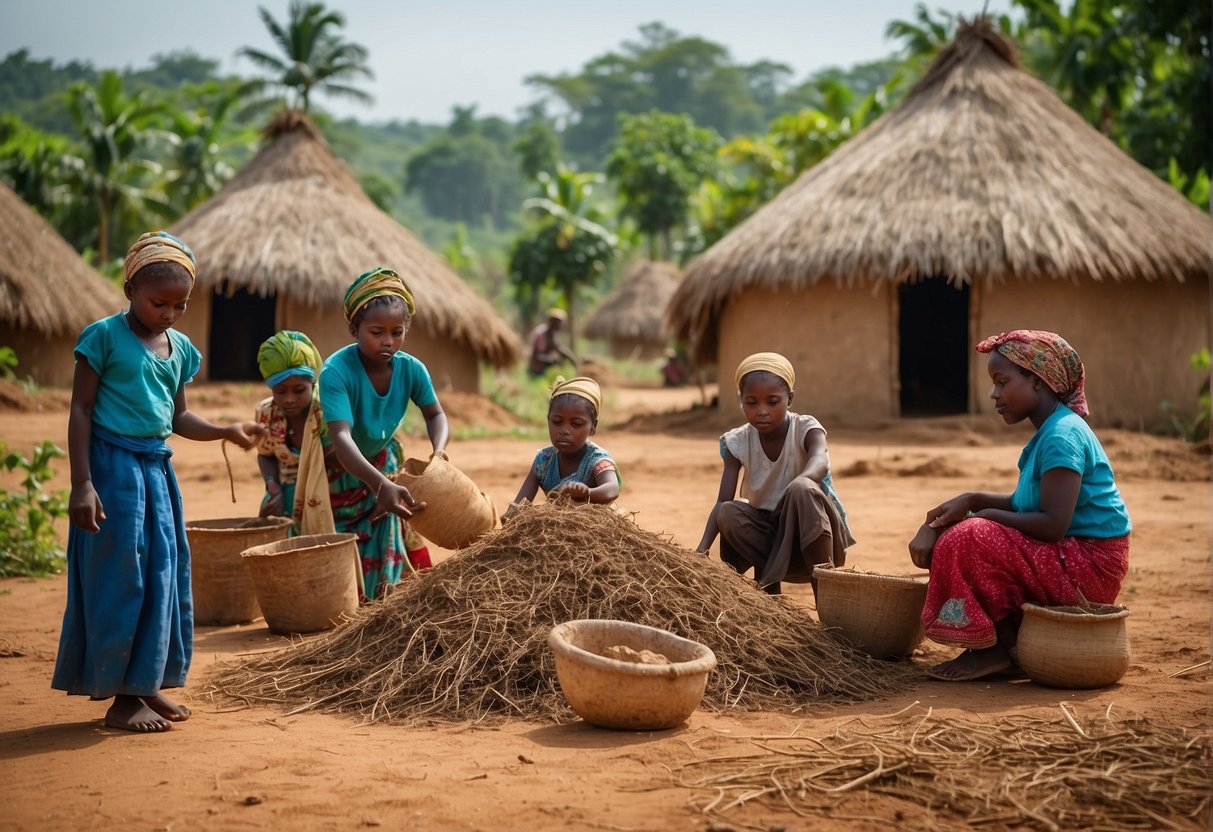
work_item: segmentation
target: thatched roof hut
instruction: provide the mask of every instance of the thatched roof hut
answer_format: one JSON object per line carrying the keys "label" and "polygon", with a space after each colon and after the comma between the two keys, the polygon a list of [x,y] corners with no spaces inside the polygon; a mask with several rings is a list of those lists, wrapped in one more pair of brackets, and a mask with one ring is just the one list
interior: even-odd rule
{"label": "thatched roof hut", "polygon": [[111,314],[124,307],[124,299],[116,287],[82,260],[78,253],[40,216],[8,187],[0,182],[0,345],[13,347],[18,357],[17,375],[32,377],[37,383],[50,386],[71,385],[74,368],[73,349],[80,330],[93,321]]}
{"label": "thatched roof hut", "polygon": [[258,343],[280,328],[304,330],[325,355],[350,342],[341,306],[344,289],[357,274],[380,265],[399,270],[417,298],[418,311],[405,348],[426,362],[437,386],[476,391],[479,361],[505,367],[520,359],[522,343],[486,300],[476,295],[439,255],[434,254],[369,199],[348,167],[334,156],[311,122],[303,114],[285,111],[266,128],[267,144],[218,194],[174,224],[172,230],[192,246],[198,257],[198,284],[191,309],[181,324],[205,355],[203,374],[211,378],[259,378],[254,360]]}
{"label": "thatched roof hut", "polygon": [[690,344],[695,359],[720,362],[722,408],[732,407],[731,374],[740,357],[759,349],[786,351],[803,375],[807,411],[857,421],[929,412],[976,412],[987,405],[984,362],[972,346],[982,336],[1020,327],[1060,330],[1079,350],[1088,366],[1093,418],[1101,423],[1151,427],[1161,421],[1160,401],[1189,406],[1202,379],[1188,364],[1188,356],[1209,343],[1209,276],[1213,223],[1161,180],[1084,122],[1050,88],[1018,67],[1015,49],[987,20],[963,26],[900,105],[844,144],[691,264],[668,310],[671,329]]}
{"label": "thatched roof hut", "polygon": [[669,340],[665,328],[665,310],[681,279],[681,272],[671,263],[644,259],[636,263],[626,276],[599,304],[587,320],[585,330],[587,336],[608,341],[611,352],[615,357],[648,359],[660,356]]}

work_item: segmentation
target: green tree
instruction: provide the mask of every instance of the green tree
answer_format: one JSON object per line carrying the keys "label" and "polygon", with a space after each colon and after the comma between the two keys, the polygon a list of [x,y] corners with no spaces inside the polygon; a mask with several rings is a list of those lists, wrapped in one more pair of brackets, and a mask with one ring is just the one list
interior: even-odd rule
{"label": "green tree", "polygon": [[[264,7],[258,7],[261,19],[281,52],[280,56],[251,47],[243,47],[238,53],[274,76],[272,83],[288,94],[288,105],[308,113],[313,91],[366,103],[374,101],[368,93],[348,83],[359,78],[374,78],[367,63],[368,53],[363,46],[343,40],[337,31],[344,27],[346,18],[339,12],[326,9],[323,3],[291,0],[285,24],[279,23]],[[253,83],[249,88],[264,90],[269,82],[262,80]]]}
{"label": "green tree", "polygon": [[669,259],[672,252],[671,231],[686,224],[691,194],[715,171],[715,150],[720,146],[720,137],[710,129],[696,127],[690,116],[653,111],[643,115],[620,114],[619,140],[607,160],[606,173],[615,185],[623,204],[623,214],[634,219],[640,232],[649,237],[651,257]]}
{"label": "green tree", "polygon": [[230,141],[252,142],[253,136],[246,131],[229,136],[227,129],[229,119],[242,96],[239,82],[212,82],[197,86],[188,85],[182,97],[186,102],[182,108],[169,108],[165,111],[170,148],[165,167],[164,190],[178,212],[187,212],[220,190],[234,172],[222,156],[224,145]]}
{"label": "green tree", "polygon": [[56,210],[69,196],[64,178],[64,158],[69,152],[68,142],[65,137],[35,129],[25,124],[14,115],[0,116],[0,177],[23,200],[46,218],[51,218]]}
{"label": "green tree", "polygon": [[476,223],[490,216],[496,223],[503,220],[507,205],[516,205],[520,187],[514,167],[497,144],[483,136],[474,133],[461,135],[443,135],[428,144],[409,159],[405,167],[405,192],[418,194],[429,213],[436,217],[458,222]]}
{"label": "green tree", "polygon": [[96,85],[79,82],[68,91],[68,105],[82,148],[80,157],[65,159],[69,166],[68,178],[79,194],[91,204],[96,218],[96,249],[102,265],[109,260],[115,217],[127,212],[134,225],[143,225],[149,211],[163,217],[172,216],[172,207],[148,185],[149,177],[159,177],[163,168],[152,160],[152,143],[165,135],[154,126],[154,119],[163,109],[141,92],[129,96],[124,92],[122,79],[111,70],[102,73]]}
{"label": "green tree", "polygon": [[526,125],[512,147],[518,157],[520,171],[527,180],[534,180],[541,171],[553,171],[561,153],[560,139],[548,122],[536,120]]}
{"label": "green tree", "polygon": [[509,278],[514,288],[515,299],[525,321],[533,320],[543,289],[551,289],[561,293],[567,310],[570,343],[575,345],[577,292],[599,281],[614,257],[617,238],[604,227],[602,213],[593,200],[594,187],[605,180],[600,173],[580,172],[560,164],[554,173],[541,172],[538,177],[542,193],[523,202],[524,209],[531,217],[531,226],[517,238],[509,255]]}

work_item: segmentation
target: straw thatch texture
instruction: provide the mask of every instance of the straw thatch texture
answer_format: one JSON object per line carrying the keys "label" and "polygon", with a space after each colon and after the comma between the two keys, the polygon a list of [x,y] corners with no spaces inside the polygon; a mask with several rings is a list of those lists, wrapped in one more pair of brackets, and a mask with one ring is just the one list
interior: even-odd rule
{"label": "straw thatch texture", "polygon": [[292,713],[313,709],[357,713],[364,721],[477,720],[508,715],[522,718],[567,720],[574,717],[560,691],[547,638],[552,627],[566,621],[590,618],[623,620],[664,629],[709,646],[717,658],[702,704],[705,709],[780,709],[797,711],[826,702],[864,701],[900,692],[915,681],[917,672],[908,666],[874,660],[842,643],[787,598],[768,596],[729,568],[642,529],[609,507],[564,501],[522,507],[503,529],[491,532],[455,556],[400,583],[381,602],[367,605],[329,635],[218,668],[210,692],[231,699],[290,707]]}
{"label": "straw thatch texture", "polygon": [[673,263],[641,260],[597,307],[587,320],[584,333],[591,338],[641,341],[664,346],[667,339],[664,319],[666,307],[681,281],[681,273]]}
{"label": "straw thatch texture", "polygon": [[74,336],[89,323],[119,310],[123,305],[123,299],[115,287],[82,260],[76,251],[43,219],[4,184],[0,182],[0,324],[20,330],[30,330],[44,337],[67,335]]}
{"label": "straw thatch texture", "polygon": [[1208,280],[1213,223],[1165,183],[1084,122],[1048,86],[1018,68],[1013,46],[985,20],[962,26],[956,40],[940,52],[930,70],[899,106],[844,144],[687,267],[685,279],[667,309],[672,332],[690,343],[696,359],[715,359],[722,309],[743,290],[797,291],[827,279],[843,285],[944,276],[953,281],[1060,280]]}
{"label": "straw thatch texture", "polygon": [[270,142],[218,194],[177,222],[171,230],[185,238],[199,255],[198,285],[202,290],[244,288],[262,294],[276,293],[312,306],[332,307],[339,316],[343,291],[357,274],[382,264],[400,271],[419,301],[415,325],[435,339],[466,345],[483,360],[500,367],[514,363],[523,355],[520,340],[486,301],[475,294],[441,257],[433,253],[368,198],[346,165],[333,155],[311,122],[303,115],[287,111],[272,122],[266,132]]}

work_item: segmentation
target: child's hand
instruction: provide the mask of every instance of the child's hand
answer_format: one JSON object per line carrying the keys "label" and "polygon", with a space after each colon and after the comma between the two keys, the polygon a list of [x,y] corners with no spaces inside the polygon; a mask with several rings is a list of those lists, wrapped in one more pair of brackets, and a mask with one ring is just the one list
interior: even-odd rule
{"label": "child's hand", "polygon": [[246,421],[226,426],[223,438],[244,449],[251,448],[263,434],[265,430],[263,426],[251,421]]}
{"label": "child's hand", "polygon": [[95,533],[99,531],[99,523],[106,519],[104,508],[90,480],[71,488],[68,506],[69,519],[72,524],[85,531]]}
{"label": "child's hand", "polygon": [[372,522],[379,519],[389,512],[408,520],[414,513],[423,510],[427,503],[415,500],[406,487],[387,481],[379,488],[371,518]]}
{"label": "child's hand", "polygon": [[263,503],[259,513],[259,517],[283,516],[284,500],[284,492],[280,489],[276,492],[267,488],[268,499]]}
{"label": "child's hand", "polygon": [[590,497],[590,487],[584,483],[576,482],[571,482],[559,489],[559,493],[576,501],[588,501]]}
{"label": "child's hand", "polygon": [[918,568],[929,569],[931,565],[933,548],[939,536],[940,532],[929,524],[923,524],[915,536],[909,543],[909,550],[912,561]]}

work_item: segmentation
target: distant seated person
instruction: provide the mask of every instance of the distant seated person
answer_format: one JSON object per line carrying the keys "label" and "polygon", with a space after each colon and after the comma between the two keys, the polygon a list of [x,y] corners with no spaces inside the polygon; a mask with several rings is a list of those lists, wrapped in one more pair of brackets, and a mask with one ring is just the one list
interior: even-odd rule
{"label": "distant seated person", "polygon": [[565,311],[558,308],[551,308],[548,313],[548,320],[533,329],[530,336],[530,356],[528,368],[529,375],[536,377],[543,375],[549,367],[556,366],[565,361],[570,362],[575,369],[579,363],[575,354],[556,340],[556,335],[563,326],[567,318]]}
{"label": "distant seated person", "polygon": [[665,387],[680,387],[686,382],[688,373],[687,363],[680,351],[670,347],[664,352],[665,359],[661,369],[662,380]]}

